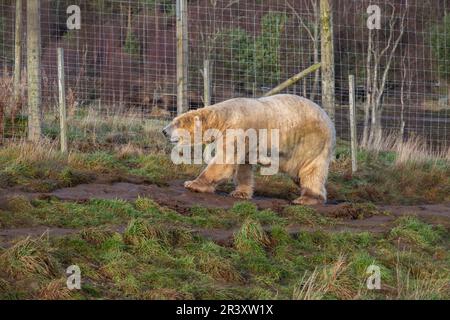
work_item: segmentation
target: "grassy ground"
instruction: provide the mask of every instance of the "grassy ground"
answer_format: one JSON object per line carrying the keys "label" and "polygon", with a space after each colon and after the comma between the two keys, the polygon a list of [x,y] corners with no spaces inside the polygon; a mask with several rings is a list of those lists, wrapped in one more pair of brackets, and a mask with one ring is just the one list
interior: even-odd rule
{"label": "grassy ground", "polygon": [[[328,219],[319,218],[305,207],[287,207],[281,215],[268,210],[259,212],[251,203],[239,203],[229,210],[211,210],[193,207],[190,216],[183,216],[169,209],[158,206],[151,199],[141,198],[132,203],[114,200],[94,200],[82,204],[38,201],[33,203],[15,200],[15,213],[23,215],[26,221],[49,226],[62,226],[80,229],[76,234],[57,237],[26,238],[0,251],[0,298],[127,298],[150,299],[161,298],[226,299],[230,298],[247,299],[332,299],[413,298],[438,299],[449,298],[450,261],[448,232],[441,227],[429,225],[414,217],[399,218],[392,229],[384,236],[375,236],[368,232],[354,233],[326,233],[319,228],[334,223]],[[236,229],[233,242],[226,247],[198,235],[194,230],[199,226],[206,228]],[[82,291],[70,291],[66,288],[64,270],[75,263],[82,269]],[[381,267],[382,290],[372,291],[365,289],[366,269],[371,263]],[[318,227],[318,231],[304,231],[292,236],[287,229],[293,222]],[[124,222],[125,228],[119,231],[114,226]]]}
{"label": "grassy ground", "polygon": [[[161,122],[118,116],[107,118],[88,113],[73,118],[70,127],[70,155],[58,154],[56,144],[49,139],[38,146],[18,141],[7,144],[0,149],[0,188],[18,193],[0,204],[0,229],[29,228],[40,226],[70,229],[71,233],[53,237],[43,233],[42,237],[23,238],[0,246],[0,298],[79,299],[114,298],[161,299],[373,299],[450,299],[450,235],[443,226],[428,224],[414,216],[400,217],[383,235],[366,232],[327,232],[338,220],[320,214],[310,207],[288,206],[278,212],[257,209],[251,202],[238,202],[230,209],[210,209],[194,206],[182,214],[157,204],[150,198],[142,198],[132,201],[94,199],[79,203],[49,198],[33,201],[19,194],[26,192],[48,192],[59,188],[97,181],[132,181],[165,185],[169,180],[191,178],[201,170],[196,166],[174,166],[168,155],[170,148],[160,133]],[[358,157],[361,170],[352,175],[347,144],[339,142],[336,159],[333,163],[327,188],[331,199],[360,203],[369,208],[374,204],[414,204],[450,202],[450,166],[446,160],[400,161],[395,152],[359,152]],[[282,174],[274,177],[257,177],[257,195],[293,199],[299,188]],[[82,290],[67,290],[65,268],[76,263],[82,270]],[[365,284],[367,267],[372,264],[381,267],[382,290],[368,290]],[[209,231],[228,230],[234,233],[231,243],[221,244],[199,233],[198,228]],[[47,137],[55,137],[57,123],[49,120],[45,128]],[[304,226],[305,230],[292,234],[289,230],[292,225]]]}

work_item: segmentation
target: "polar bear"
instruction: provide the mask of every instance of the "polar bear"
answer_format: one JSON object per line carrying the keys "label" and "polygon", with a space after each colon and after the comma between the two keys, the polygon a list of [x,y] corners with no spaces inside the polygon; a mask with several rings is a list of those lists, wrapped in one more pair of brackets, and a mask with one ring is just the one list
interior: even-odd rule
{"label": "polar bear", "polygon": [[[295,182],[299,184],[301,191],[300,197],[294,200],[294,204],[311,205],[326,202],[326,191],[325,187],[330,162],[334,154],[336,136],[334,125],[323,109],[310,100],[299,96],[287,94],[281,94],[272,96],[254,99],[250,98],[235,98],[210,106],[188,112],[177,117],[167,126],[163,129],[163,133],[174,143],[180,143],[180,139],[175,132],[181,129],[194,133],[196,121],[200,121],[204,129],[215,129],[225,134],[228,129],[263,129],[272,130],[276,129],[279,134],[278,141],[278,157],[279,169],[293,178]],[[235,189],[230,195],[237,198],[246,199],[252,199],[254,186],[253,177],[253,164],[247,163],[232,164],[232,163],[219,163],[214,157],[199,176],[194,181],[185,181],[185,187],[192,191],[213,193],[217,185],[226,181],[234,175]],[[259,162],[264,165],[268,164],[266,159]],[[212,141],[202,141],[208,143]]]}

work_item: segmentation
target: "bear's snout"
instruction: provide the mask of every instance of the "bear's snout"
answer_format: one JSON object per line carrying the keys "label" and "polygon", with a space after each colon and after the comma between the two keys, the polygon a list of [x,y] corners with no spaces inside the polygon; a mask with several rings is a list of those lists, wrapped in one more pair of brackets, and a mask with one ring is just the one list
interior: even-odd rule
{"label": "bear's snout", "polygon": [[170,124],[166,126],[162,129],[162,133],[165,135],[163,136],[170,137],[171,134],[170,130],[171,132],[170,128],[171,124]]}

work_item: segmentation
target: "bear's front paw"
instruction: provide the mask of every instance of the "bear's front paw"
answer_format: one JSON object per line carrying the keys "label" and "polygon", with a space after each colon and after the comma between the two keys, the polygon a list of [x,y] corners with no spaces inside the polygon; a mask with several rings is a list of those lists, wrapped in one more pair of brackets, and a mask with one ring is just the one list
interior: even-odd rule
{"label": "bear's front paw", "polygon": [[272,162],[272,159],[266,156],[264,156],[260,155],[258,159],[258,164],[262,165],[263,166],[271,166]]}
{"label": "bear's front paw", "polygon": [[324,202],[322,199],[317,197],[301,196],[293,201],[293,204],[302,205],[314,205],[323,204]]}
{"label": "bear's front paw", "polygon": [[239,190],[235,190],[231,192],[230,195],[232,197],[240,199],[244,199],[248,200],[252,198],[252,194],[250,193]]}
{"label": "bear's front paw", "polygon": [[184,183],[184,187],[189,190],[194,192],[205,193],[213,193],[215,189],[212,186],[203,184],[195,180],[191,181],[187,181]]}

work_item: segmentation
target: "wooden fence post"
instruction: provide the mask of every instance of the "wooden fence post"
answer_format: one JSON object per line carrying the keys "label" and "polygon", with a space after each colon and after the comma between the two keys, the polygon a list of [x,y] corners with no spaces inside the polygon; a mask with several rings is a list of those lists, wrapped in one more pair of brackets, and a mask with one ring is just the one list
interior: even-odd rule
{"label": "wooden fence post", "polygon": [[40,19],[40,1],[27,1],[27,74],[28,96],[28,140],[35,142],[39,142],[41,135],[41,106],[42,102],[41,89],[41,42]]}
{"label": "wooden fence post", "polygon": [[349,108],[351,141],[351,148],[352,170],[353,173],[357,171],[357,142],[356,119],[356,114],[355,91],[355,83],[353,75],[349,75]]}
{"label": "wooden fence post", "polygon": [[189,110],[187,93],[188,71],[188,40],[187,17],[187,0],[176,0],[176,37],[177,45],[176,49],[177,55],[177,92],[177,114],[179,115]]}
{"label": "wooden fence post", "polygon": [[22,25],[23,21],[22,16],[22,0],[16,0],[15,25],[15,47],[14,70],[14,81],[13,86],[15,103],[17,104],[19,100],[20,96],[21,73],[22,65]]}
{"label": "wooden fence post", "polygon": [[323,107],[334,123],[335,116],[335,82],[334,57],[333,34],[333,21],[330,0],[320,0],[321,33],[321,58],[322,80],[322,103]]}
{"label": "wooden fence post", "polygon": [[66,108],[65,82],[64,65],[64,52],[63,48],[57,48],[58,68],[58,77],[59,99],[60,126],[60,134],[61,152],[66,154],[68,150],[67,133]]}

